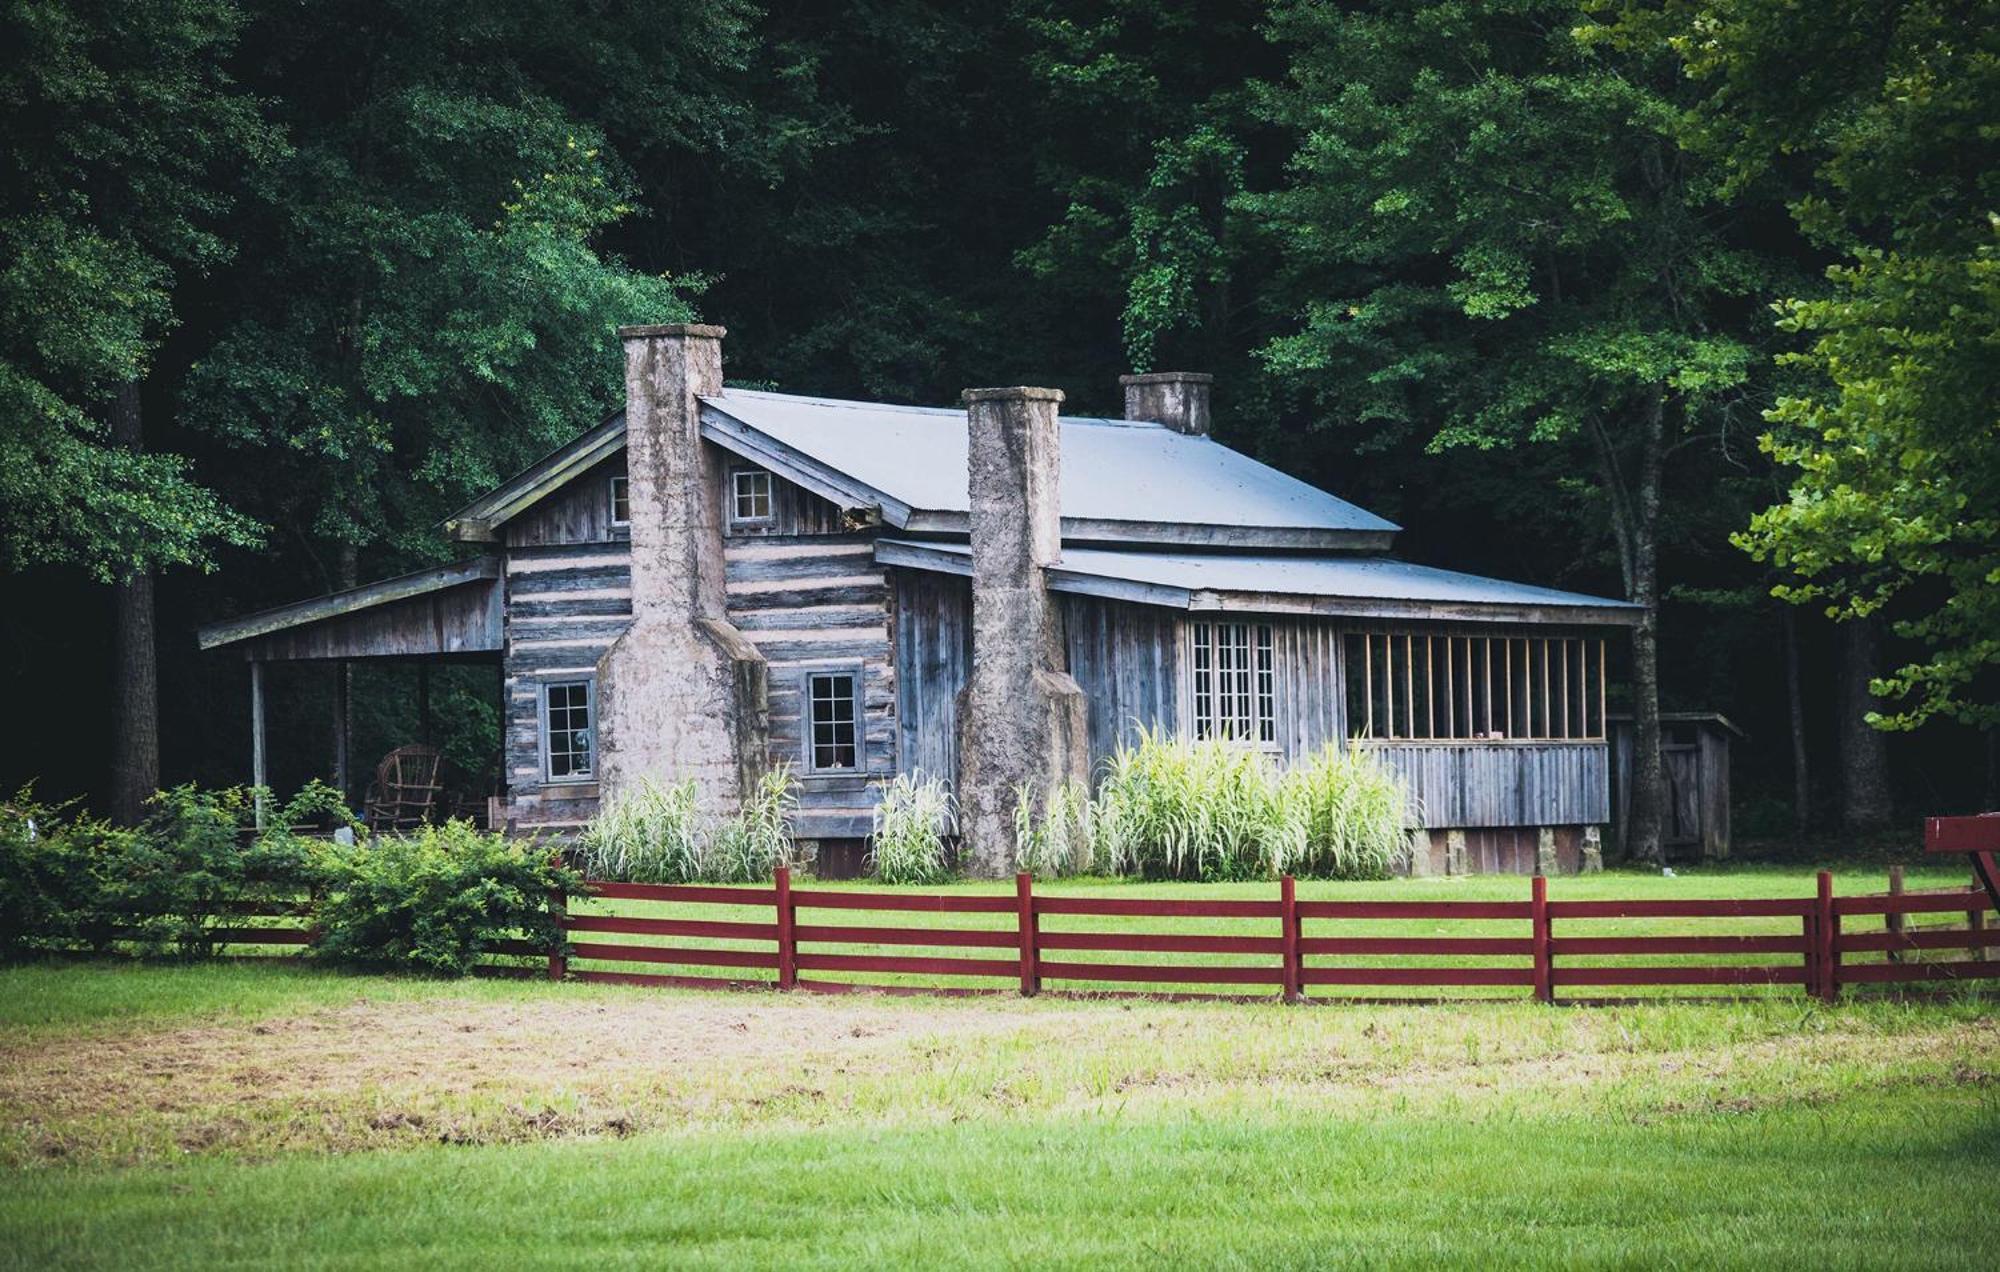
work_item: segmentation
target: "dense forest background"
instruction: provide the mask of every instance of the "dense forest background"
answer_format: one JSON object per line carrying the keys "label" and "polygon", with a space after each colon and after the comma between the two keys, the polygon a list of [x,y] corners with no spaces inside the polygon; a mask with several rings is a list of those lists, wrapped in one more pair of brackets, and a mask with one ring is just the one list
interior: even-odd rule
{"label": "dense forest background", "polygon": [[[1657,0],[1653,3],[998,0],[992,4],[574,0],[6,0],[0,83],[0,653],[0,783],[114,810],[151,783],[243,781],[248,765],[247,677],[240,661],[196,652],[199,624],[450,558],[442,516],[597,420],[621,396],[617,324],[697,317],[726,325],[729,380],[790,391],[948,404],[966,386],[1030,382],[1064,389],[1072,411],[1117,414],[1120,372],[1174,368],[1215,372],[1218,438],[1404,524],[1400,553],[1426,563],[1655,602],[1658,623],[1625,660],[1624,691],[1736,721],[1739,837],[1850,829],[1999,803],[1993,672],[2000,659],[2000,427],[1995,424],[2000,27],[1994,4]],[[331,765],[331,669],[274,671],[272,783],[288,789]],[[436,739],[464,770],[490,772],[498,725],[492,673],[454,670],[429,686]],[[413,670],[356,670],[357,766],[420,730]]]}

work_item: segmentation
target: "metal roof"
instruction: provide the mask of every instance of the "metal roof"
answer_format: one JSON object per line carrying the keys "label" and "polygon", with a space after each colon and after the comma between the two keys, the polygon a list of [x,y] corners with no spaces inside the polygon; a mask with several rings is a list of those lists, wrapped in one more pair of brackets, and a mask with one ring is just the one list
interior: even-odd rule
{"label": "metal roof", "polygon": [[[1060,420],[1062,513],[1070,537],[1088,537],[1092,527],[1173,524],[1252,530],[1382,536],[1382,547],[1397,525],[1204,437],[1187,436],[1153,423],[1066,416]],[[966,412],[960,408],[907,407],[729,389],[703,403],[787,449],[868,488],[911,511],[908,528],[962,529],[968,509]]]}
{"label": "metal roof", "polygon": [[[1399,526],[1206,438],[1187,436],[1148,422],[1066,417],[1060,421],[1064,537],[1084,541],[1280,548],[1387,548]],[[920,532],[966,532],[968,520],[966,412],[961,408],[908,407],[732,389],[703,399],[702,435],[849,509],[875,509],[891,527]],[[456,538],[486,541],[503,524],[624,444],[625,415],[619,410],[594,429],[454,514],[445,525]]]}
{"label": "metal roof", "polygon": [[[1195,610],[1317,613],[1358,617],[1424,618],[1433,620],[1632,623],[1643,608],[1631,602],[1494,579],[1376,556],[1209,554],[1065,548],[1060,563],[1049,568],[1052,588]],[[970,547],[963,542],[880,540],[876,554],[881,562],[958,574],[970,574]]]}

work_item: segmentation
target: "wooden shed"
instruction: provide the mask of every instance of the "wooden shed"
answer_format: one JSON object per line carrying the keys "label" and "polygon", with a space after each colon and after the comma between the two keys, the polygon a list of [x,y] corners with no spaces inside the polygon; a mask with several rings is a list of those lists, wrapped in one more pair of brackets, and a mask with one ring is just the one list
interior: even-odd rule
{"label": "wooden shed", "polygon": [[[1662,712],[1662,755],[1668,786],[1668,802],[1663,829],[1663,848],[1670,857],[1708,861],[1730,856],[1730,760],[1732,741],[1748,736],[1721,713]],[[1634,723],[1629,715],[1610,716],[1613,802],[1619,845],[1628,843]]]}

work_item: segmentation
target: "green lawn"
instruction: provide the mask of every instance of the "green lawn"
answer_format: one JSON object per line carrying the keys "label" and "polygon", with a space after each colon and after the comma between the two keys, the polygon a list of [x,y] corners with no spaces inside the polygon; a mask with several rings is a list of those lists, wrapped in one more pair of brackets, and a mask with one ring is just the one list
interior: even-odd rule
{"label": "green lawn", "polygon": [[[2000,1021],[1981,992],[1920,1001],[1861,995],[1830,1009],[1793,992],[1741,1000],[1550,1008],[1522,1001],[1328,1006],[699,993],[542,982],[438,982],[337,974],[274,960],[212,964],[58,963],[0,969],[0,1267],[1032,1265],[1516,1264],[1974,1267],[1990,1263],[1997,1245],[1977,1190],[2000,1156]],[[1741,870],[1672,880],[1630,875],[1553,882],[1554,895],[1802,895],[1808,874]],[[1518,896],[1523,879],[1309,886],[1311,895]],[[1912,875],[1911,887],[1957,885],[1959,874]],[[1881,887],[1855,873],[1842,892]],[[1267,884],[1201,892],[1260,895]],[[1138,885],[1078,884],[1129,896]]]}

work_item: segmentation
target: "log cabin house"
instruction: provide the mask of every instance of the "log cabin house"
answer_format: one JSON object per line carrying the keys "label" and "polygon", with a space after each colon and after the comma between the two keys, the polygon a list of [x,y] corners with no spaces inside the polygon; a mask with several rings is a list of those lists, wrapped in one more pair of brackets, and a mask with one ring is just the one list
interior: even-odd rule
{"label": "log cabin house", "polygon": [[449,519],[446,533],[473,551],[461,562],[207,627],[200,642],[250,662],[257,778],[263,780],[261,667],[271,661],[392,658],[497,662],[504,686],[504,787],[490,802],[494,822],[516,830],[572,831],[634,781],[695,779],[714,806],[729,808],[768,765],[787,763],[799,781],[796,836],[847,851],[868,833],[879,783],[902,771],[941,775],[957,787],[967,861],[976,869],[1010,869],[1013,791],[1088,774],[1140,728],[1237,741],[1286,762],[1331,742],[1370,749],[1405,778],[1416,872],[1574,870],[1592,865],[1609,814],[1607,640],[1638,611],[1626,602],[1479,577],[1396,559],[1396,525],[1210,440],[1210,377],[1179,372],[1124,377],[1124,419],[1059,417],[1060,392],[1030,388],[968,390],[961,407],[919,408],[726,388],[719,327],[678,325],[626,328],[627,407]]}

